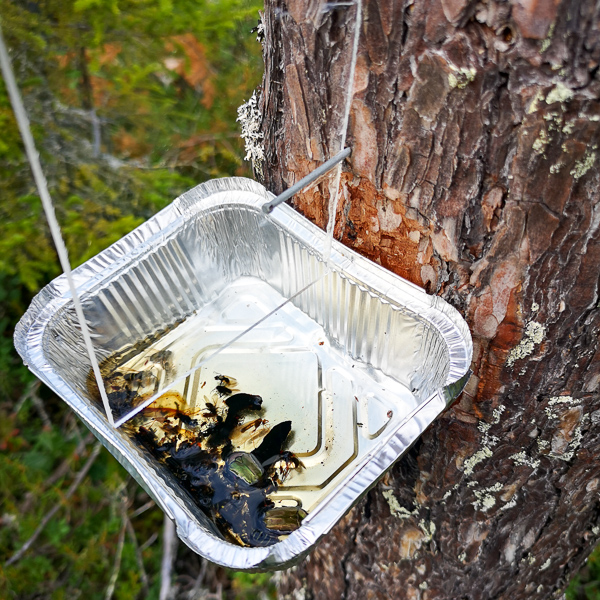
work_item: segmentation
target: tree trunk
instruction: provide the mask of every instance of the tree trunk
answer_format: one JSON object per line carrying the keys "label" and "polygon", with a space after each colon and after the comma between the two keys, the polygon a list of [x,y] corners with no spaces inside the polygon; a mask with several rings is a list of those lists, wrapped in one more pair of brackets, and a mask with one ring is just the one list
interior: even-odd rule
{"label": "tree trunk", "polygon": [[[362,254],[453,304],[468,320],[474,339],[473,376],[460,400],[429,428],[420,441],[318,546],[305,562],[280,578],[280,592],[288,598],[545,599],[560,596],[570,576],[580,568],[599,537],[600,374],[599,311],[600,217],[598,158],[600,137],[599,75],[600,45],[600,5],[590,0],[489,1],[451,0],[364,0],[347,145],[353,150],[344,170],[335,236]],[[265,73],[261,101],[264,160],[258,166],[268,188],[280,193],[338,150],[356,8],[311,0],[268,0],[264,16]],[[327,186],[322,184],[294,198],[295,207],[322,227],[327,219]]]}

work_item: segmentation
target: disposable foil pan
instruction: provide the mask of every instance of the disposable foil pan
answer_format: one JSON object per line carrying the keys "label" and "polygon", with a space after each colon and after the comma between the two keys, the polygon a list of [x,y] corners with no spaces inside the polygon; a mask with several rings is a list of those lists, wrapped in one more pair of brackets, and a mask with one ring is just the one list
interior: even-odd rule
{"label": "disposable foil pan", "polygon": [[[236,569],[274,569],[294,565],[340,519],[437,417],[468,373],[473,347],[467,325],[453,307],[334,241],[328,269],[322,259],[326,234],[285,204],[265,216],[260,207],[273,196],[257,183],[240,177],[209,181],[191,190],[128,235],[74,271],[75,280],[100,361],[152,335],[158,340],[158,348],[178,348],[172,372],[184,372],[210,357],[180,388],[182,394],[192,395],[217,373],[234,373],[245,386],[263,397],[267,417],[273,424],[291,415],[295,434],[291,448],[307,467],[291,477],[278,492],[278,502],[298,502],[309,512],[299,529],[269,547],[249,548],[229,544],[164,469],[119,430],[113,429],[88,390],[89,364],[65,277],[58,277],[37,295],[15,330],[15,346],[30,370],[61,396],[175,523],[179,537],[193,550],[220,565]],[[219,354],[213,352],[270,312],[274,313]],[[166,384],[174,374],[161,373],[159,379]]]}

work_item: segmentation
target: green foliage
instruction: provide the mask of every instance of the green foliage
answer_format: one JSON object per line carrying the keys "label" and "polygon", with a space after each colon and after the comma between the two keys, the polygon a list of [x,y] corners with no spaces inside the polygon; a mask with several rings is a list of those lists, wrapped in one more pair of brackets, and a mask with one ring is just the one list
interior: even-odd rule
{"label": "green foliage", "polygon": [[232,597],[236,600],[263,600],[265,597],[275,599],[277,596],[271,573],[254,573],[232,572],[232,589],[233,593]]}
{"label": "green foliage", "polygon": [[[1,22],[72,265],[78,266],[120,238],[190,188],[209,178],[249,174],[236,122],[237,107],[251,95],[261,78],[261,48],[250,31],[256,24],[261,3],[251,0],[49,0],[42,3],[0,0]],[[71,412],[48,390],[37,385],[13,349],[14,326],[40,288],[61,272],[4,85],[0,77],[0,372],[0,566],[4,564],[31,537],[49,511],[59,508],[30,549],[15,564],[0,567],[0,598],[104,598],[111,572],[117,563],[118,542],[125,531],[113,599],[159,598],[163,514],[155,507],[136,514],[150,499],[104,449],[77,490],[67,499],[67,492],[91,452],[92,441],[82,445],[86,432]],[[229,598],[252,598],[269,587],[269,576],[239,577],[210,566],[207,587],[223,586]],[[177,566],[182,577],[197,577],[197,560],[180,545]],[[135,538],[124,527],[124,513],[130,516]],[[148,590],[141,574],[139,560],[148,576]]]}
{"label": "green foliage", "polygon": [[565,593],[567,600],[600,600],[600,546],[598,546],[590,556],[585,566],[580,573],[573,578],[568,587]]}

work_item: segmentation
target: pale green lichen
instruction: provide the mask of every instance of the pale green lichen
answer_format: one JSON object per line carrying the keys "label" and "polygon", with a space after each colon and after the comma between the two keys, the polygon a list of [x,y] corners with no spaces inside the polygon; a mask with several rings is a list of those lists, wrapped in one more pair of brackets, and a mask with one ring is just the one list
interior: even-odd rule
{"label": "pale green lichen", "polygon": [[492,424],[498,424],[500,421],[501,416],[506,409],[506,405],[500,405],[493,411],[492,416]]}
{"label": "pale green lichen", "polygon": [[600,527],[598,526],[593,526],[591,530],[594,535],[596,535],[600,534]]}
{"label": "pale green lichen", "polygon": [[456,88],[463,89],[476,78],[476,69],[472,67],[470,68],[460,68],[450,65],[450,68],[454,71],[448,74],[448,82],[451,88]]}
{"label": "pale green lichen", "polygon": [[512,367],[516,361],[524,358],[532,354],[536,345],[539,345],[543,340],[546,330],[544,326],[534,321],[530,321],[526,327],[524,337],[518,345],[510,351],[506,364],[508,367]]}
{"label": "pale green lichen", "polygon": [[578,404],[579,400],[575,399],[569,395],[562,396],[554,396],[549,399],[548,405],[553,406],[559,404]]}
{"label": "pale green lichen", "polygon": [[425,537],[422,539],[423,543],[427,543],[432,540],[435,533],[436,529],[435,523],[431,522],[430,521],[428,525],[423,518],[419,523],[419,527],[423,532]]}
{"label": "pale green lichen", "polygon": [[458,560],[463,563],[466,561],[466,556],[467,558],[466,552],[463,551],[462,553],[458,555]]}
{"label": "pale green lichen", "polygon": [[484,447],[472,456],[464,462],[464,468],[463,470],[465,475],[470,476],[473,472],[475,466],[484,460],[492,456],[492,452],[489,447]]}
{"label": "pale green lichen", "polygon": [[[571,461],[581,444],[583,437],[582,428],[589,419],[589,415],[584,414],[579,423],[571,435],[571,439],[566,448],[566,451],[560,454],[552,451],[548,454],[551,457],[567,462]],[[552,419],[559,419],[560,415],[551,408],[560,405],[565,405],[573,407],[581,406],[580,400],[576,399],[569,395],[559,396],[551,397],[545,409],[546,415]],[[542,447],[542,442],[538,440],[538,446],[540,449],[548,447],[549,442],[544,442]]]}
{"label": "pale green lichen", "polygon": [[531,114],[535,112],[538,108],[538,103],[544,99],[544,95],[543,95],[542,91],[538,91],[538,92],[534,97],[532,101],[527,110],[527,114]]}
{"label": "pale green lichen", "polygon": [[551,562],[551,560],[549,557],[544,563],[544,564],[540,566],[539,570],[542,571],[546,570],[550,566]]}
{"label": "pale green lichen", "polygon": [[555,22],[553,22],[550,27],[548,33],[546,37],[542,42],[540,49],[540,52],[543,53],[548,49],[551,43],[552,39],[555,29]]}
{"label": "pale green lichen", "polygon": [[[463,471],[466,476],[471,476],[476,465],[492,456],[492,452],[491,447],[495,446],[500,441],[497,436],[490,435],[491,426],[499,423],[502,414],[507,408],[503,405],[499,405],[492,413],[491,423],[480,421],[478,424],[478,429],[483,434],[481,442],[482,448],[470,457],[464,461],[463,467]],[[466,484],[470,487],[477,484],[477,482],[470,482]],[[451,494],[451,490],[447,495]]]}
{"label": "pale green lichen", "polygon": [[246,153],[244,159],[251,161],[253,167],[258,176],[262,178],[263,173],[264,153],[264,134],[260,131],[262,116],[259,107],[259,100],[255,91],[248,101],[240,106],[237,111],[238,115],[236,121],[241,124],[241,136],[244,140]]}
{"label": "pale green lichen", "polygon": [[501,483],[497,482],[497,483],[481,490],[474,490],[474,492],[476,499],[473,503],[474,508],[486,512],[496,504],[496,499],[493,495],[493,493],[500,491],[503,487]]}
{"label": "pale green lichen", "polygon": [[530,565],[534,564],[536,560],[535,556],[528,552],[523,557],[520,561],[520,564],[526,564],[526,563]]}
{"label": "pale green lichen", "polygon": [[482,446],[492,446],[496,445],[499,441],[498,437],[489,434],[489,431],[493,424],[497,424],[499,421],[499,414],[497,420],[495,420],[494,411],[491,423],[487,423],[481,420],[478,425],[478,429],[484,434],[482,438]]}
{"label": "pale green lichen", "polygon": [[449,490],[445,493],[442,499],[442,502],[445,502],[459,486],[459,484],[457,483]]}
{"label": "pale green lichen", "polygon": [[548,136],[545,130],[542,129],[538,137],[534,142],[532,146],[533,151],[538,154],[543,154],[549,142]]}
{"label": "pale green lichen", "polygon": [[[492,425],[499,424],[502,413],[507,409],[504,405],[499,405],[492,413],[492,417],[489,423],[482,421],[478,422],[478,428],[483,434],[481,441],[481,449],[476,452],[470,457],[463,462],[463,472],[465,476],[470,477],[473,473],[476,466],[493,455],[491,448],[500,441],[498,437],[489,434]],[[458,487],[458,483],[453,488],[445,493],[443,500],[444,502]],[[478,485],[478,481],[469,481],[466,485],[470,488],[474,487]]]}
{"label": "pale green lichen", "polygon": [[550,170],[549,168],[551,174],[557,174],[565,165],[564,163],[560,162],[550,166]]}
{"label": "pale green lichen", "polygon": [[541,451],[547,448],[550,444],[549,440],[537,439],[538,450]]}
{"label": "pale green lichen", "polygon": [[423,590],[427,590],[428,586],[427,581],[426,583],[425,581],[418,585],[419,589]]}
{"label": "pale green lichen", "polygon": [[575,429],[572,435],[572,437],[567,447],[567,451],[561,454],[550,452],[549,456],[567,462],[571,461],[575,454],[575,453],[580,446],[583,439],[583,435],[582,428],[588,419],[590,415],[583,415],[579,425]]}
{"label": "pale green lichen", "polygon": [[383,490],[382,494],[389,506],[391,514],[396,517],[402,520],[410,517],[414,515],[418,511],[409,511],[405,508],[401,506],[391,490]]}
{"label": "pale green lichen", "polygon": [[570,123],[565,124],[562,129],[562,132],[568,135],[572,133],[574,129],[574,123],[572,122],[568,122]]}
{"label": "pale green lichen", "polygon": [[574,399],[572,396],[568,395],[562,396],[556,396],[550,398],[546,407],[545,410],[546,413],[549,418],[558,418],[558,415],[552,411],[551,407],[561,404],[574,405],[578,405],[580,404],[579,400]]}
{"label": "pale green lichen", "polygon": [[576,162],[574,167],[569,173],[577,180],[584,176],[593,166],[596,159],[596,152],[590,152],[585,155],[582,159]]}
{"label": "pale green lichen", "polygon": [[540,309],[540,305],[537,302],[533,302],[531,308],[532,312],[536,312]]}
{"label": "pale green lichen", "polygon": [[551,104],[557,102],[567,102],[574,96],[574,92],[570,89],[565,86],[562,82],[559,82],[548,94],[546,98],[546,103]]}
{"label": "pale green lichen", "polygon": [[513,460],[517,464],[523,466],[528,466],[534,469],[540,465],[540,459],[533,459],[526,454],[524,450],[520,452],[512,455],[509,458]]}

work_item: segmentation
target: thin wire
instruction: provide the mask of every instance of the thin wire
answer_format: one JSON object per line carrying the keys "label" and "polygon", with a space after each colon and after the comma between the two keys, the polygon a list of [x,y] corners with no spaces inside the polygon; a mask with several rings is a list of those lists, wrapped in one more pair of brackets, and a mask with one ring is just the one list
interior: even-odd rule
{"label": "thin wire", "polygon": [[286,190],[278,196],[262,205],[263,212],[270,213],[275,207],[284,202],[303,189],[320,177],[328,172],[351,154],[351,148],[346,148],[315,169],[295,184]]}
{"label": "thin wire", "polygon": [[116,421],[115,426],[117,428],[135,416],[140,412],[151,404],[157,399],[181,383],[205,364],[219,354],[232,345],[249,332],[258,326],[312,286],[327,276],[331,271],[328,267],[325,272],[286,300],[245,330],[223,345],[183,374],[161,389],[148,399],[136,407],[120,419]]}
{"label": "thin wire", "polygon": [[[356,0],[356,18],[349,77],[344,116],[341,133],[340,151],[345,148],[351,106],[354,95],[354,80],[361,26],[362,8],[362,0]],[[323,258],[327,265],[329,264],[338,203],[340,192],[340,186],[342,167],[341,162],[337,168],[333,184],[330,188],[330,196],[328,222],[326,230],[327,235],[326,242],[323,252]],[[331,189],[335,190],[332,195]]]}
{"label": "thin wire", "polygon": [[15,79],[8,53],[0,26],[0,65],[18,125],[24,144],[33,175],[42,203],[50,230],[57,252],[62,269],[67,279],[86,348],[109,422],[114,427],[114,421],[98,364],[93,347],[88,327],[72,276],[68,253],[61,234],[59,225],[56,218],[52,201],[31,132],[29,122]]}

